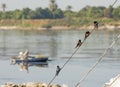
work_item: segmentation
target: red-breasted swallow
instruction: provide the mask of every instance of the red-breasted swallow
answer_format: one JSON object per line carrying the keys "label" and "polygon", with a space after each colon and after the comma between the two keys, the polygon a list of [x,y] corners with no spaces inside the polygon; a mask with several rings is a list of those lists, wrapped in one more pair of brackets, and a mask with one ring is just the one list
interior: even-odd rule
{"label": "red-breasted swallow", "polygon": [[86,31],[85,36],[85,40],[90,34],[90,32],[88,31]]}
{"label": "red-breasted swallow", "polygon": [[56,71],[56,75],[57,77],[61,69],[58,65]]}
{"label": "red-breasted swallow", "polygon": [[82,44],[81,40],[79,40],[75,48],[80,47]]}
{"label": "red-breasted swallow", "polygon": [[94,28],[97,29],[98,29],[98,24],[100,24],[96,21],[94,21]]}

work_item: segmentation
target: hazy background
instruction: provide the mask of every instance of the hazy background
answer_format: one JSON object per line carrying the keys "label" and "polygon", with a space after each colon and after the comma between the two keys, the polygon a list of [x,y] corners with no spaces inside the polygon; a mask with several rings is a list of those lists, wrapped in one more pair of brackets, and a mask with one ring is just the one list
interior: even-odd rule
{"label": "hazy background", "polygon": [[[65,10],[68,5],[71,5],[72,6],[72,10],[74,11],[78,11],[79,10],[87,5],[94,6],[102,6],[109,7],[107,6],[112,5],[115,0],[56,0],[56,2],[59,8],[62,8],[60,9]],[[5,3],[7,7],[6,10],[10,10],[21,9],[27,7],[28,7],[34,10],[35,8],[40,7],[45,8],[49,6],[49,4],[50,0],[0,0],[0,4],[1,4]],[[118,2],[113,6],[115,7],[120,5],[120,0],[118,0]],[[0,8],[1,11],[3,9],[1,8]]]}

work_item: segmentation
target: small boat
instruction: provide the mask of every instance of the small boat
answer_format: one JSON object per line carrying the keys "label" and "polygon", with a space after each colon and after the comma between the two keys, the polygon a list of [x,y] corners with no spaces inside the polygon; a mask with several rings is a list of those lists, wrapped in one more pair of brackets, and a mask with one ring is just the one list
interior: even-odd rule
{"label": "small boat", "polygon": [[42,57],[38,56],[40,57],[36,56],[31,56],[33,57],[30,56],[26,59],[23,60],[18,58],[14,56],[14,57],[11,58],[11,63],[14,64],[20,62],[47,62],[48,61],[48,57],[46,56],[40,56]]}
{"label": "small boat", "polygon": [[17,62],[47,62],[48,58],[47,57],[45,58],[30,58],[22,60],[18,59],[14,60]]}

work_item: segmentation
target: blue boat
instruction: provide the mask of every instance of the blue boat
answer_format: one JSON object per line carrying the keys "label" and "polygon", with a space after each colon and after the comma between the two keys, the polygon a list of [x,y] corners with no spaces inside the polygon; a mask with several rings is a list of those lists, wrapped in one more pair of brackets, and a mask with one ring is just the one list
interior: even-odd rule
{"label": "blue boat", "polygon": [[46,56],[42,57],[30,57],[26,59],[22,60],[17,58],[18,57],[12,57],[11,59],[11,63],[14,64],[20,62],[47,62],[48,61],[48,57],[44,57]]}
{"label": "blue boat", "polygon": [[17,62],[47,62],[48,58],[47,57],[45,58],[30,58],[22,60],[18,59],[14,60]]}

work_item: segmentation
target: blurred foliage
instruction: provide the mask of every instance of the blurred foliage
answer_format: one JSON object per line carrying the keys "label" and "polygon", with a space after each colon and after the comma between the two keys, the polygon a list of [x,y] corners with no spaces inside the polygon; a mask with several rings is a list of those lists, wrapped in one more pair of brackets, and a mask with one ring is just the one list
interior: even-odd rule
{"label": "blurred foliage", "polygon": [[39,7],[34,10],[33,10],[29,8],[24,8],[21,10],[17,9],[13,11],[6,11],[6,4],[3,5],[3,11],[0,12],[0,26],[5,26],[3,25],[12,26],[17,26],[32,27],[30,26],[39,27],[44,27],[61,26],[78,26],[89,25],[95,20],[99,21],[99,20],[103,19],[104,22],[107,23],[115,22],[120,21],[120,6],[114,8],[111,6],[108,7],[108,8],[100,6],[99,7],[91,6],[87,6],[76,12],[77,11],[72,11],[73,6],[68,5],[64,11],[60,9],[55,1],[56,0],[50,0],[50,3],[48,8],[44,8]]}

